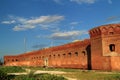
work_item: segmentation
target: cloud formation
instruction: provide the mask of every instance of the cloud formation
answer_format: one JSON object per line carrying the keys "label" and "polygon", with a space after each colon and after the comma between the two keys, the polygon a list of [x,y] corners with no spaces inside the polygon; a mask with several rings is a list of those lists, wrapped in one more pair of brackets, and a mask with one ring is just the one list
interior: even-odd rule
{"label": "cloud formation", "polygon": [[120,16],[111,16],[105,19],[106,24],[109,24],[120,23]]}
{"label": "cloud formation", "polygon": [[33,29],[37,26],[26,24],[22,25],[17,25],[12,29],[15,31],[21,31],[31,29]]}
{"label": "cloud formation", "polygon": [[61,4],[62,3],[61,0],[52,0],[56,3]]}
{"label": "cloud formation", "polygon": [[79,24],[79,22],[71,22],[70,25],[74,26]]}
{"label": "cloud formation", "polygon": [[[67,0],[65,1],[72,2],[79,4],[93,4],[98,1],[102,1],[100,0]],[[56,3],[61,4],[63,3],[63,0],[52,0]],[[112,0],[105,0],[110,4],[114,3],[112,1]]]}
{"label": "cloud formation", "polygon": [[65,18],[62,16],[52,15],[54,16],[41,16],[37,18],[32,19],[25,22],[27,24],[41,24],[42,23],[43,24],[50,23],[62,20]]}
{"label": "cloud formation", "polygon": [[112,4],[112,0],[108,0],[108,3],[111,4]]}
{"label": "cloud formation", "polygon": [[[96,2],[98,0],[66,0],[69,2],[74,2],[78,4],[82,4],[83,3],[88,4],[92,4]],[[63,1],[61,0],[52,0],[55,2],[59,4],[63,3]]]}
{"label": "cloud formation", "polygon": [[17,21],[13,20],[11,21],[3,21],[0,23],[5,24],[12,24],[16,22]]}
{"label": "cloud formation", "polygon": [[10,20],[8,21],[3,21],[0,23],[5,24],[14,24],[15,25],[13,29],[15,31],[21,31],[31,29],[33,29],[39,26],[39,27],[43,29],[47,29],[51,27],[54,28],[50,25],[55,25],[53,26],[58,25],[56,24],[62,20],[64,20],[64,16],[56,15],[49,15],[47,16],[33,17],[29,19],[21,17],[19,17],[9,16]]}
{"label": "cloud formation", "polygon": [[75,2],[79,4],[85,3],[89,4],[92,4],[96,2],[98,0],[70,0],[71,2]]}
{"label": "cloud formation", "polygon": [[75,30],[71,31],[63,32],[58,32],[51,34],[52,35],[48,38],[55,40],[68,40],[73,39],[84,34],[88,34],[88,32],[84,30],[80,31]]}
{"label": "cloud formation", "polygon": [[119,16],[111,16],[107,18],[106,21],[111,21],[119,18]]}

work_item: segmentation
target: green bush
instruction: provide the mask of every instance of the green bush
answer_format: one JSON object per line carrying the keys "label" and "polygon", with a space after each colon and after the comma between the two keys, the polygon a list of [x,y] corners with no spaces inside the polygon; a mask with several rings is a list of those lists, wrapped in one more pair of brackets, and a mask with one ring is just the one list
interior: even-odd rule
{"label": "green bush", "polygon": [[8,79],[7,74],[7,73],[2,70],[0,70],[0,80],[8,80],[7,77]]}
{"label": "green bush", "polygon": [[2,70],[7,73],[12,73],[21,72],[25,72],[24,68],[23,70],[22,67],[14,66],[6,66],[4,67],[0,67],[0,70]]}

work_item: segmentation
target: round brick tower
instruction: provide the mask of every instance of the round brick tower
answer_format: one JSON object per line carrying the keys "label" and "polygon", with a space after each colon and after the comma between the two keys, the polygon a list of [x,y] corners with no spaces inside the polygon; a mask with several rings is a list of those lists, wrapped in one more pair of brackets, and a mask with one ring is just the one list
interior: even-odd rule
{"label": "round brick tower", "polygon": [[106,70],[110,70],[114,69],[114,68],[113,64],[115,59],[114,58],[118,59],[115,61],[118,62],[116,61],[120,62],[120,60],[117,60],[120,58],[118,58],[120,55],[120,24],[107,24],[109,25],[105,25],[94,28],[89,31],[91,42],[91,53],[92,59],[91,57],[92,61],[92,69],[99,69]]}

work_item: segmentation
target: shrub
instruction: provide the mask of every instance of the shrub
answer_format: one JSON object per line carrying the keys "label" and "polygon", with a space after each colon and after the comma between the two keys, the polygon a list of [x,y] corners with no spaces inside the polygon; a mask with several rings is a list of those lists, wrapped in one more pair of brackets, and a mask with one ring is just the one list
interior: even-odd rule
{"label": "shrub", "polygon": [[5,67],[0,67],[0,70],[2,70],[7,73],[11,73],[20,72],[25,72],[24,68],[23,70],[22,67],[14,66],[7,66]]}
{"label": "shrub", "polygon": [[8,80],[7,73],[2,70],[0,70],[0,80]]}

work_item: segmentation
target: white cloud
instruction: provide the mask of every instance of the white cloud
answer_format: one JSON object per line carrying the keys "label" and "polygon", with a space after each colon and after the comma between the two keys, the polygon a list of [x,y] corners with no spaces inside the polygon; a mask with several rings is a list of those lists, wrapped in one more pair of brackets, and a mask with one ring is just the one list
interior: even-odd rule
{"label": "white cloud", "polygon": [[115,23],[120,24],[120,20],[116,21],[112,21],[105,24],[114,24]]}
{"label": "white cloud", "polygon": [[111,4],[112,4],[112,0],[108,0],[108,3]]}
{"label": "white cloud", "polygon": [[61,0],[52,0],[55,2],[59,4],[61,4]]}
{"label": "white cloud", "polygon": [[87,34],[87,31],[83,30],[82,31],[78,31],[74,30],[74,31],[60,32],[53,33],[49,38],[51,39],[58,40],[68,40],[76,38],[78,36],[80,36],[84,34]]}
{"label": "white cloud", "polygon": [[12,24],[16,22],[17,21],[13,20],[11,21],[3,21],[0,23],[5,24]]}
{"label": "white cloud", "polygon": [[35,26],[33,25],[18,25],[14,27],[13,30],[16,31],[21,31],[31,29],[35,28]]}
{"label": "white cloud", "polygon": [[21,31],[31,29],[35,29],[33,28],[40,27],[41,29],[45,29],[54,28],[54,30],[56,25],[57,27],[58,22],[59,22],[64,19],[64,16],[54,15],[49,16],[51,15],[47,16],[42,16],[38,17],[34,18],[36,17],[30,18],[31,19],[21,17],[9,16],[10,20],[8,21],[4,21],[1,23],[8,24],[14,24],[15,25],[13,29],[15,31]]}
{"label": "white cloud", "polygon": [[41,16],[37,18],[26,21],[26,23],[31,24],[41,24],[42,22],[42,24],[46,23],[50,23],[62,20],[65,18],[63,16],[59,16],[55,15],[53,16]]}
{"label": "white cloud", "polygon": [[92,4],[96,2],[98,0],[70,0],[71,2],[75,2],[79,4],[85,3],[89,4]]}
{"label": "white cloud", "polygon": [[78,22],[71,22],[70,25],[78,25],[80,23]]}
{"label": "white cloud", "polygon": [[80,22],[74,21],[76,22],[72,22],[68,25],[71,26],[71,30],[72,30],[76,27],[80,25],[82,22]]}
{"label": "white cloud", "polygon": [[109,24],[120,23],[120,16],[112,16],[108,17],[105,21],[106,23],[104,24]]}
{"label": "white cloud", "polygon": [[105,21],[110,21],[120,18],[119,16],[112,16],[108,17]]}

